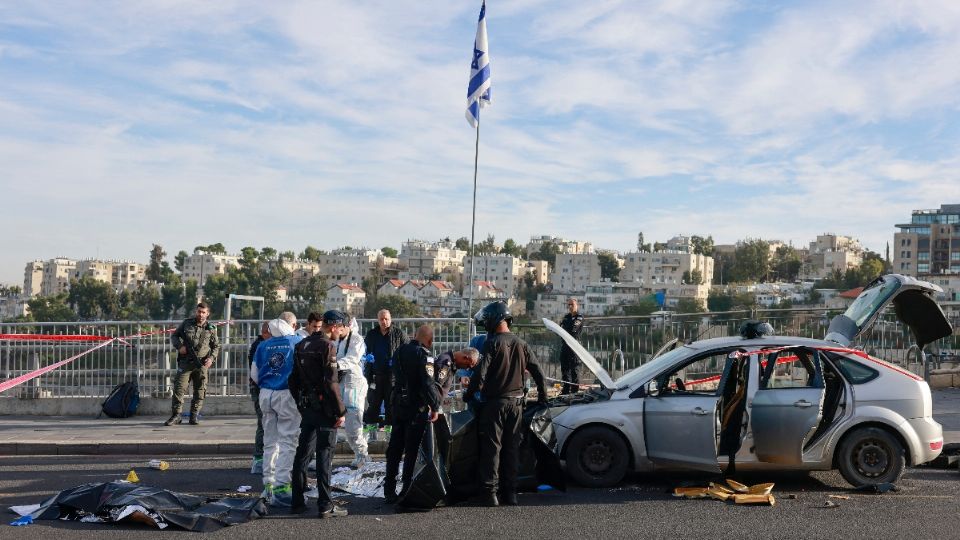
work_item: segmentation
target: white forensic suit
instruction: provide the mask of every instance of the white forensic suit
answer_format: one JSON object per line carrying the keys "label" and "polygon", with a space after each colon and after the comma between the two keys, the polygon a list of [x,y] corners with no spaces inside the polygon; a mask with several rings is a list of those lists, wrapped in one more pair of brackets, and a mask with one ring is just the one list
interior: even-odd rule
{"label": "white forensic suit", "polygon": [[355,319],[351,319],[349,335],[337,341],[337,359],[342,397],[346,410],[344,430],[347,442],[355,455],[353,466],[361,466],[368,458],[368,445],[366,435],[363,431],[363,415],[366,403],[367,388],[368,384],[363,373],[363,357],[366,353],[364,341],[359,332],[359,328]]}

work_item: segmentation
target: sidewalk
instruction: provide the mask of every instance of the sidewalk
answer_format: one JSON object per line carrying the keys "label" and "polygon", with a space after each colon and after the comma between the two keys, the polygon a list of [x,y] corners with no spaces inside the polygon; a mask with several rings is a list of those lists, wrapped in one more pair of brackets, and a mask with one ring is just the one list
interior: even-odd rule
{"label": "sidewalk", "polygon": [[[130,455],[161,456],[175,454],[239,455],[252,453],[256,424],[251,416],[221,416],[201,417],[201,425],[162,426],[166,416],[135,417],[127,419],[32,416],[1,416],[0,421],[0,455]],[[932,390],[934,418],[943,425],[945,444],[960,443],[960,388]],[[369,450],[373,454],[382,454],[386,451],[387,438],[385,432],[372,433]],[[337,453],[350,453],[349,447],[343,442],[339,442]]]}

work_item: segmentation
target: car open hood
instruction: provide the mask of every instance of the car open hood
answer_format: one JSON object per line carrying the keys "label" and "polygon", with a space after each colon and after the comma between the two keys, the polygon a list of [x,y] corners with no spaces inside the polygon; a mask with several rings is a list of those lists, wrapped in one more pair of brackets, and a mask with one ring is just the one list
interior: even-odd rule
{"label": "car open hood", "polygon": [[885,307],[892,303],[898,319],[910,328],[920,349],[934,341],[952,334],[952,328],[944,313],[934,298],[934,293],[943,291],[937,285],[910,277],[897,274],[890,274],[879,277],[868,285],[843,314],[834,317],[831,321],[825,339],[847,346],[858,336],[871,327]]}
{"label": "car open hood", "polygon": [[580,359],[597,378],[605,388],[612,390],[616,388],[613,380],[606,370],[599,363],[578,341],[555,322],[544,317],[542,320],[546,327],[560,336],[569,347]]}

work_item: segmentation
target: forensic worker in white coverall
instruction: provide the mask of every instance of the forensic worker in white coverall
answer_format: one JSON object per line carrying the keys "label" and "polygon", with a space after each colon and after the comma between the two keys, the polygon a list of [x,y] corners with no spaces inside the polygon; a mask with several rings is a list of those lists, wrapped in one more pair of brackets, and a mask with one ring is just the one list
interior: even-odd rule
{"label": "forensic worker in white coverall", "polygon": [[323,325],[331,329],[331,340],[336,344],[338,369],[343,402],[346,409],[344,432],[348,443],[355,456],[350,466],[354,468],[361,468],[369,459],[366,435],[363,431],[363,415],[366,403],[367,383],[363,373],[363,357],[366,351],[364,342],[355,319],[351,320],[345,313],[335,310],[324,312]]}
{"label": "forensic worker in white coverall", "polygon": [[264,487],[263,496],[271,506],[290,506],[292,499],[291,472],[299,436],[301,417],[288,387],[288,379],[293,367],[294,346],[304,338],[295,334],[296,316],[289,312],[285,312],[268,323],[271,338],[264,341],[257,347],[251,367],[250,377],[260,388],[259,402],[262,413],[262,423],[264,431],[263,480]]}

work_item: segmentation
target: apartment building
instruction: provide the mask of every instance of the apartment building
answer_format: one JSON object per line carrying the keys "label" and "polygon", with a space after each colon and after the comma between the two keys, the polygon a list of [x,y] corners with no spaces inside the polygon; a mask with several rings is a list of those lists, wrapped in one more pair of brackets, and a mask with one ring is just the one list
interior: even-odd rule
{"label": "apartment building", "polygon": [[356,284],[338,283],[328,288],[325,303],[326,309],[336,309],[344,312],[356,317],[362,317],[364,313],[364,309],[366,301],[366,293]]}
{"label": "apartment building", "polygon": [[559,292],[583,292],[590,283],[599,282],[601,278],[601,271],[599,263],[599,256],[595,253],[587,254],[557,254],[554,270],[551,276],[551,281],[555,290]]}
{"label": "apartment building", "polygon": [[566,239],[548,235],[542,235],[538,236],[532,236],[525,248],[528,259],[532,254],[539,252],[542,247],[546,243],[551,243],[559,248],[559,253],[570,254],[589,254],[594,253],[594,247],[592,243]]}
{"label": "apartment building", "polygon": [[44,272],[44,262],[39,260],[27,262],[25,269],[24,276],[24,281],[22,291],[24,297],[30,298],[41,294]]}
{"label": "apartment building", "polygon": [[849,236],[836,235],[830,232],[817,236],[816,240],[810,243],[801,268],[800,275],[800,280],[817,280],[827,278],[836,270],[843,272],[859,267],[863,260],[864,251],[859,241]]}
{"label": "apartment building", "polygon": [[43,276],[41,286],[40,294],[44,296],[53,295],[69,291],[69,281],[75,274],[77,261],[65,258],[56,258],[43,262]]}
{"label": "apartment building", "polygon": [[527,270],[526,262],[518,257],[500,254],[490,254],[492,255],[465,256],[462,263],[466,279],[464,281],[468,281],[472,261],[473,267],[473,275],[474,281],[481,281],[493,283],[505,292],[508,297],[516,296]]}
{"label": "apartment building", "polygon": [[960,204],[942,204],[939,209],[925,210],[914,210],[909,223],[897,224],[898,232],[894,234],[894,240],[891,250],[893,254],[893,270],[902,274],[921,277],[928,275],[955,274],[960,273]]}
{"label": "apartment building", "polygon": [[184,262],[182,273],[182,278],[185,282],[190,280],[194,280],[202,287],[210,276],[226,274],[228,269],[232,267],[239,267],[239,261],[240,257],[236,255],[216,254],[207,252],[202,250],[197,250],[192,254],[187,256]]}
{"label": "apartment building", "polygon": [[649,287],[684,284],[684,277],[685,273],[691,277],[696,270],[701,274],[702,283],[708,284],[713,280],[714,264],[713,257],[685,251],[671,250],[658,252],[640,252],[628,253],[624,255],[624,266],[620,273],[620,282],[638,282]]}
{"label": "apartment building", "polygon": [[398,258],[400,267],[406,270],[401,270],[398,277],[402,279],[431,279],[439,276],[442,281],[458,281],[462,279],[463,267],[463,260],[467,252],[456,248],[452,241],[429,242],[418,240],[409,240],[401,244],[401,251]]}

